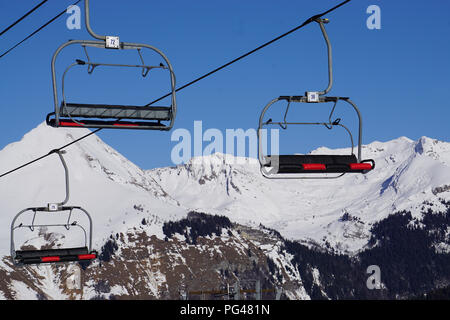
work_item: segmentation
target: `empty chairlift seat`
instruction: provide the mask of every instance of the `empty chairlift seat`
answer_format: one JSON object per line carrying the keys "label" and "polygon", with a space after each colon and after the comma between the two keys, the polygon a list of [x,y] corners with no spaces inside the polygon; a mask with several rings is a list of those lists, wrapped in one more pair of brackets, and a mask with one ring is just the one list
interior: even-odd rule
{"label": "empty chairlift seat", "polygon": [[[50,152],[58,155],[65,171],[66,187],[66,197],[62,202],[56,203],[49,203],[43,207],[33,207],[27,208],[19,212],[14,218],[11,223],[10,244],[11,256],[13,263],[17,266],[35,264],[80,261],[87,261],[97,259],[97,252],[92,249],[92,241],[93,223],[90,215],[84,208],[77,206],[65,206],[69,199],[69,174],[67,165],[63,156],[64,151],[58,150],[54,150]],[[24,230],[34,233],[33,239],[39,239],[39,243],[46,242],[45,233],[41,233],[42,228],[49,229],[53,232],[55,229],[76,232],[70,234],[70,237],[76,236],[85,238],[83,242],[76,238],[78,245],[74,245],[66,243],[67,248],[49,248],[33,249],[24,249],[25,242],[22,241],[23,245],[16,247],[16,232],[19,231],[23,235]],[[57,221],[45,222],[37,223],[37,216],[47,216],[47,219],[57,219]],[[29,247],[33,243],[25,243]],[[65,222],[61,221],[64,217]]]}
{"label": "empty chairlift seat", "polygon": [[276,161],[272,161],[272,165],[278,163],[278,174],[314,173],[348,173],[352,172],[359,173],[366,173],[374,168],[374,163],[371,159],[366,162],[360,163],[359,164],[355,155],[281,155],[277,157],[270,157]]}
{"label": "empty chairlift seat", "polygon": [[[324,25],[329,23],[329,19],[315,18],[314,21],[318,23],[327,46],[328,62],[328,87],[321,91],[307,91],[304,95],[280,96],[267,104],[261,113],[259,120],[258,133],[258,158],[262,175],[270,179],[332,179],[339,178],[348,173],[367,173],[375,168],[375,160],[362,160],[362,119],[361,114],[356,104],[346,97],[333,96],[326,96],[332,87],[333,81],[332,55],[331,44]],[[269,149],[267,145],[267,135],[265,131],[268,126],[277,126],[284,130],[294,126],[320,127],[329,130],[336,128],[346,131],[350,139],[351,149],[347,155],[317,155],[313,154],[301,155],[266,155],[265,151]],[[322,109],[327,103],[333,103],[328,119],[312,122],[293,119],[291,110],[306,107],[313,109]],[[343,102],[353,108],[358,118],[358,135],[356,156],[354,152],[355,145],[352,131],[356,130],[344,124],[341,117],[335,112],[338,107],[338,102]],[[282,120],[267,119],[266,115],[276,103],[286,101],[287,105]]]}
{"label": "empty chairlift seat", "polygon": [[[121,43],[120,50],[134,49],[138,51],[141,60],[139,64],[119,64],[91,62],[86,48],[90,46],[97,47],[104,45],[103,41],[72,40],[60,46],[53,57],[52,64],[52,71],[54,102],[55,110],[47,115],[47,124],[53,127],[76,127],[97,128],[154,130],[169,131],[173,127],[177,112],[176,93],[176,81],[173,69],[167,57],[157,48],[145,44]],[[107,104],[77,103],[66,99],[65,79],[70,69],[78,66],[87,66],[88,74],[92,74],[97,67],[121,67],[142,69],[142,77],[146,78],[151,70],[162,70],[168,73],[169,77],[168,85],[170,89],[169,93],[155,101],[160,101],[167,97],[170,101],[164,106],[156,106],[152,103],[145,105],[139,105],[133,104],[129,105]],[[81,45],[86,51],[87,61],[78,59],[66,68],[63,74],[61,85],[62,93],[60,102],[57,86],[55,61],[60,51],[70,45]],[[145,64],[140,51],[145,48],[160,56],[163,62],[154,66]]]}
{"label": "empty chairlift seat", "polygon": [[[81,127],[86,126],[88,127],[95,126],[133,127],[164,126],[160,121],[170,121],[172,118],[172,107],[151,106],[147,107],[123,105],[89,104],[73,103],[62,103],[59,110],[60,119],[59,126],[72,127]],[[48,121],[51,126],[55,126],[55,118]],[[119,120],[117,119],[127,119],[127,121]]]}
{"label": "empty chairlift seat", "polygon": [[[90,17],[89,0],[85,0],[85,26],[87,31],[95,40],[71,40],[59,46],[53,56],[51,65],[54,103],[54,111],[47,115],[47,124],[53,127],[81,127],[101,129],[105,128],[118,129],[133,129],[170,131],[173,127],[177,112],[176,95],[176,80],[173,68],[169,60],[161,50],[149,44],[123,42],[118,36],[106,35],[99,35],[92,30],[90,23]],[[65,78],[71,68],[78,66],[87,66],[87,73],[91,74],[99,67],[141,68],[141,76],[145,79],[151,70],[164,70],[168,72],[169,78],[170,92],[157,100],[144,106],[103,104],[69,103],[65,95]],[[108,63],[92,61],[88,53],[87,47],[113,51],[136,50],[139,58],[139,64]],[[59,102],[56,68],[56,59],[67,46],[80,46],[84,50],[86,61],[78,59],[66,68],[62,76],[62,103]],[[145,48],[160,60],[158,65],[146,65],[142,52]],[[158,101],[162,100],[167,97],[171,99],[167,107],[152,105]]]}
{"label": "empty chairlift seat", "polygon": [[[14,264],[18,266],[34,264],[67,262],[88,261],[97,259],[97,252],[92,249],[92,220],[88,212],[84,209],[80,207],[70,207],[60,206],[52,210],[47,207],[42,207],[28,208],[23,210],[16,215],[11,225],[11,257]],[[84,237],[84,242],[80,243],[82,246],[78,247],[58,248],[30,249],[16,248],[15,240],[17,231],[26,230],[38,233],[39,228],[57,228],[68,231],[73,228],[79,230]],[[48,215],[49,214],[61,216],[61,215],[67,215],[67,223],[47,224],[36,224],[35,219],[38,214]],[[72,211],[78,211],[88,219],[88,228],[86,228],[78,222],[73,219]],[[31,225],[23,222],[18,223],[20,216],[27,220],[31,219]],[[36,237],[43,237],[40,233]]]}
{"label": "empty chairlift seat", "polygon": [[84,104],[68,103],[65,105],[61,104],[60,115],[64,117],[102,118],[123,118],[145,120],[167,121],[171,119],[171,108],[167,107],[142,107],[134,106],[114,105]]}
{"label": "empty chairlift seat", "polygon": [[97,258],[97,253],[89,251],[88,247],[81,247],[79,248],[56,249],[38,250],[21,250],[15,251],[15,259],[17,264],[25,265],[30,264],[52,263],[61,262],[84,261],[93,260]]}

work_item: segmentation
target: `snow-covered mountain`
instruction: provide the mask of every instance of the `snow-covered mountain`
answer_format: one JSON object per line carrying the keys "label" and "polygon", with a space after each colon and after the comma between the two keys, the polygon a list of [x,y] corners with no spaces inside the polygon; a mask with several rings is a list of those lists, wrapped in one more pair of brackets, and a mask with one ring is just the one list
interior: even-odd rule
{"label": "snow-covered mountain", "polygon": [[[155,180],[174,199],[184,206],[198,211],[225,215],[232,220],[245,224],[256,225],[261,223],[280,232],[286,238],[298,240],[312,240],[320,244],[327,242],[337,249],[355,253],[363,248],[370,237],[370,226],[396,211],[409,210],[417,217],[421,216],[423,203],[435,204],[435,208],[445,209],[440,202],[439,198],[450,199],[450,144],[424,137],[416,141],[403,137],[386,143],[375,142],[363,147],[363,158],[368,159],[375,159],[377,169],[365,175],[347,175],[337,180],[268,180],[261,177],[258,164],[250,159],[232,159],[220,154],[193,160],[186,165],[173,168],[164,168],[147,171],[147,176]],[[320,148],[312,153],[333,154],[346,154],[350,150],[331,150]],[[343,220],[344,215],[356,218]]]}
{"label": "snow-covered mountain", "polygon": [[[137,275],[148,277],[142,290],[152,292],[151,297],[161,298],[160,287],[168,287],[171,271],[163,266],[162,257],[167,255],[170,265],[188,265],[186,255],[171,247],[167,248],[167,233],[163,229],[165,223],[185,219],[190,211],[228,217],[236,225],[220,236],[222,243],[213,245],[219,255],[229,246],[245,255],[250,253],[252,246],[263,251],[255,254],[270,257],[278,270],[284,270],[292,289],[285,296],[295,299],[311,297],[302,284],[305,280],[295,271],[298,267],[291,253],[286,253],[282,239],[296,240],[310,247],[320,247],[355,256],[371,246],[372,228],[394,213],[402,211],[411,212],[412,218],[419,222],[428,207],[434,212],[445,212],[450,198],[450,143],[439,141],[424,137],[416,141],[403,137],[387,142],[374,142],[363,147],[363,158],[376,160],[376,169],[365,175],[347,175],[338,180],[296,181],[267,180],[260,174],[258,165],[254,159],[235,159],[220,154],[194,159],[185,165],[143,171],[94,135],[67,149],[66,160],[69,167],[71,194],[69,204],[82,206],[91,213],[94,221],[94,248],[110,253],[119,250],[126,258],[113,261],[113,265],[129,268],[125,261],[131,261],[129,250],[139,245],[145,245],[146,254],[153,259],[151,265],[146,265]],[[60,201],[64,198],[64,174],[57,156],[52,156],[1,179],[0,184],[1,231],[0,236],[0,256],[9,256],[9,226],[15,214],[25,208]],[[89,131],[81,129],[54,129],[42,124],[24,136],[22,140],[11,144],[0,151],[0,172],[4,172],[74,140]],[[46,283],[35,284],[13,281],[3,291],[0,285],[0,299],[9,290],[11,297],[18,298],[39,294],[57,298],[74,297],[60,288],[62,281],[57,272],[62,267],[28,267],[44,277]],[[15,272],[5,257],[0,264],[0,277],[15,278]],[[79,234],[68,240],[58,231],[51,231],[55,236],[58,244],[67,243],[73,244],[83,240]],[[127,293],[127,281],[115,285],[109,284],[109,293]],[[434,246],[443,252],[450,252],[448,242],[439,240]],[[36,238],[28,239],[26,232],[18,243],[37,246]],[[81,296],[93,298],[99,292],[91,282],[91,288]],[[342,153],[350,150],[329,150],[321,148],[312,153]],[[312,268],[312,283],[319,283],[318,270]],[[57,286],[55,295],[50,289],[29,289],[47,285]],[[168,242],[186,241],[186,235],[179,235]],[[195,249],[204,252],[215,240],[207,237],[211,243]],[[99,269],[93,273],[98,278],[104,276],[107,271]],[[268,232],[261,224],[280,233]],[[269,263],[264,265],[273,271],[273,264]],[[108,264],[110,258],[101,260]],[[252,232],[260,235],[249,237]],[[172,283],[182,280],[173,278]],[[160,266],[156,271],[155,264]]]}

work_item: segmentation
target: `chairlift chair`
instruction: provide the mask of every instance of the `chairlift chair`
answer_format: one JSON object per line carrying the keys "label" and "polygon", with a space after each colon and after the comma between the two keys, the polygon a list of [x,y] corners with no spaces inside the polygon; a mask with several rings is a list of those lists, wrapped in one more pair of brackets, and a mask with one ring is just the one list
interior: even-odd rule
{"label": "chairlift chair", "polygon": [[[92,238],[93,226],[90,214],[84,208],[77,206],[65,206],[69,199],[69,178],[67,165],[62,155],[64,151],[54,150],[50,153],[57,153],[65,169],[66,189],[66,196],[63,202],[57,203],[51,203],[44,207],[33,207],[22,210],[15,216],[11,224],[11,232],[10,237],[11,245],[10,250],[13,263],[17,266],[36,264],[79,261],[89,261],[97,258],[97,252],[92,250]],[[28,229],[33,232],[37,229],[42,227],[61,228],[68,230],[72,228],[78,228],[84,233],[84,243],[79,247],[51,249],[21,250],[16,250],[15,241],[15,232],[19,229]],[[67,219],[65,224],[36,224],[35,219],[37,214],[48,214],[52,215],[59,214],[67,214]],[[80,212],[88,218],[89,226],[87,229],[76,221],[72,219],[72,214],[77,211]],[[15,224],[22,215],[31,215],[32,219],[31,224]]]}
{"label": "chairlift chair", "polygon": [[[332,56],[331,45],[324,24],[329,22],[329,19],[318,19],[315,20],[319,25],[327,45],[328,57],[328,68],[329,82],[328,86],[324,91],[316,92],[306,92],[304,96],[281,96],[271,101],[263,110],[260,116],[258,131],[258,155],[261,171],[264,177],[271,179],[333,179],[341,177],[348,173],[367,173],[375,168],[375,164],[374,160],[362,160],[362,119],[361,114],[356,104],[347,97],[333,97],[325,96],[331,89],[333,83],[332,62]],[[337,127],[343,128],[348,133],[351,144],[351,154],[341,155],[330,154],[328,155],[317,155],[313,154],[301,155],[265,155],[263,150],[264,138],[263,130],[269,126],[278,126],[285,130],[292,125],[321,126],[331,130]],[[317,106],[318,104],[329,103],[333,103],[333,105],[328,121],[316,122],[293,122],[287,120],[289,110],[292,104],[300,104],[300,103]],[[354,152],[354,141],[352,132],[343,124],[341,119],[333,119],[334,112],[339,101],[344,102],[352,107],[357,114],[359,121],[357,156]],[[281,101],[287,102],[287,105],[283,121],[274,121],[271,119],[265,121],[265,116],[267,112],[272,106]]]}
{"label": "chairlift chair", "polygon": [[[58,48],[53,56],[51,65],[54,101],[54,112],[48,114],[46,120],[47,124],[53,127],[74,127],[97,128],[153,130],[169,131],[173,126],[177,111],[176,94],[176,80],[172,65],[164,53],[151,45],[145,44],[121,42],[119,37],[96,35],[90,25],[89,0],[85,0],[85,24],[90,35],[99,40],[72,40],[65,43]],[[121,67],[142,69],[142,77],[147,77],[151,70],[157,69],[169,71],[171,92],[168,96],[170,96],[170,106],[156,106],[150,105],[146,106],[103,104],[91,104],[72,102],[67,102],[65,94],[65,78],[69,70],[77,66],[87,66],[88,73],[92,74],[97,67]],[[87,50],[90,47],[114,50],[136,50],[140,60],[140,64],[120,64],[104,63],[91,61]],[[62,101],[59,103],[55,64],[58,56],[63,49],[72,45],[80,45],[86,54],[86,60],[77,59],[74,63],[68,66],[64,72],[62,79]],[[142,49],[148,49],[161,57],[164,62],[157,65],[146,65],[142,53]]]}

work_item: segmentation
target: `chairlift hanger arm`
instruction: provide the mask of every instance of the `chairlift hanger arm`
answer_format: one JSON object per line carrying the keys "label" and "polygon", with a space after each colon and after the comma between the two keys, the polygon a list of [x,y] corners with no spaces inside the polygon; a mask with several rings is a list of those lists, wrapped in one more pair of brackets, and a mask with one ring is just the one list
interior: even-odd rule
{"label": "chairlift hanger arm", "polygon": [[328,66],[328,77],[329,81],[328,86],[325,90],[319,92],[319,95],[324,95],[328,93],[331,89],[333,84],[333,74],[332,53],[332,49],[330,41],[324,24],[329,22],[329,20],[327,19],[323,19],[319,18],[315,20],[319,25],[321,30],[327,46]]}
{"label": "chairlift hanger arm", "polygon": [[86,28],[88,32],[93,38],[106,41],[106,36],[96,34],[92,29],[91,27],[90,20],[90,11],[89,0],[85,0],[85,22]]}
{"label": "chairlift hanger arm", "polygon": [[322,91],[307,91],[305,95],[306,95],[306,102],[311,103],[315,103],[322,102],[321,100],[322,96],[326,94],[331,90],[333,83],[333,74],[332,53],[332,49],[329,37],[325,28],[325,24],[329,23],[329,19],[323,19],[319,16],[312,19],[319,24],[323,37],[326,43],[327,48],[328,66],[328,85],[326,89]]}
{"label": "chairlift hanger arm", "polygon": [[[65,198],[62,202],[54,204],[57,206],[53,210],[57,209],[59,210],[61,208],[68,202],[70,194],[69,185],[69,173],[67,165],[63,156],[64,152],[66,151],[56,149],[49,152],[49,154],[51,154],[55,153],[58,155],[61,162],[63,166],[65,173],[65,186],[66,194]],[[50,211],[51,205],[49,203],[48,208]]]}

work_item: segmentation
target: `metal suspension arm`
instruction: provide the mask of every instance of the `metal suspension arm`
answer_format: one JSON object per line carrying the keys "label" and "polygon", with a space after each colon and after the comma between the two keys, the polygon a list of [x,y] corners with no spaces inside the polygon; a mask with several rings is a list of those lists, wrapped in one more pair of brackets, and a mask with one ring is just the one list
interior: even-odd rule
{"label": "metal suspension arm", "polygon": [[86,28],[90,35],[96,39],[102,40],[106,40],[106,36],[99,35],[94,32],[91,27],[90,22],[90,13],[89,4],[89,0],[85,0],[85,22]]}
{"label": "metal suspension arm", "polygon": [[62,207],[68,202],[70,194],[69,187],[69,174],[67,165],[64,158],[63,159],[63,154],[66,152],[62,150],[54,150],[50,152],[50,154],[54,153],[58,154],[58,155],[63,166],[65,171],[65,184],[66,194],[65,198],[62,202],[54,204],[50,204],[49,203],[48,208],[50,211],[54,211],[58,210]]}
{"label": "metal suspension arm", "polygon": [[328,93],[331,89],[333,84],[333,78],[332,57],[332,49],[330,41],[324,25],[324,24],[329,22],[329,20],[327,19],[322,19],[320,18],[315,21],[320,24],[319,25],[321,29],[324,38],[326,42],[327,47],[328,63],[328,71],[329,83],[327,88],[323,91],[319,92],[319,95],[324,95]]}

